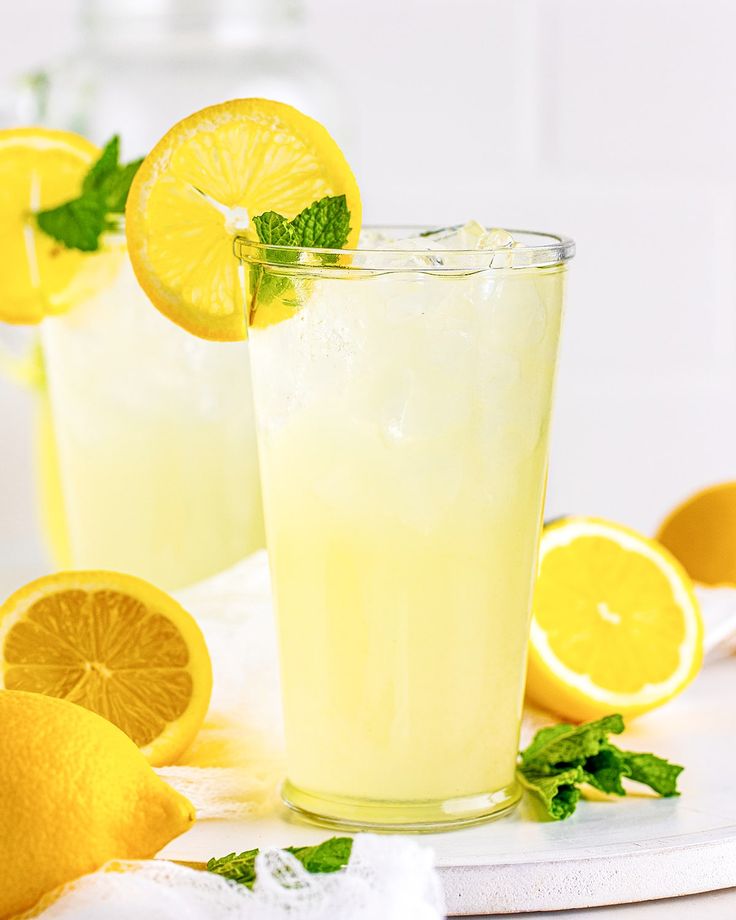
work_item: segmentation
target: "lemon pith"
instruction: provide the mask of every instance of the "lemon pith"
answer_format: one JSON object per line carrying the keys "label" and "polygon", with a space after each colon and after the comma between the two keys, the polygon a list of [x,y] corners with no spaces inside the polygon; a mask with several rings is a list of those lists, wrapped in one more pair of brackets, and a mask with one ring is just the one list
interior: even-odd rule
{"label": "lemon pith", "polygon": [[154,766],[174,762],[191,743],[206,714],[212,685],[211,665],[202,634],[192,617],[166,594],[141,579],[110,572],[66,572],[40,579],[19,590],[0,607],[0,686],[68,699],[104,716],[128,734]]}
{"label": "lemon pith", "polygon": [[573,719],[595,718],[614,711],[631,717],[658,706],[682,690],[696,674],[702,660],[702,622],[690,579],[676,560],[660,545],[623,526],[592,518],[568,518],[545,527],[540,548],[540,561],[531,628],[527,692],[532,702]]}
{"label": "lemon pith", "polygon": [[176,124],[147,155],[131,187],[126,212],[126,230],[130,258],[139,281],[156,307],[176,323],[200,337],[217,340],[238,340],[246,337],[244,275],[232,250],[237,233],[253,234],[251,218],[271,209],[290,219],[314,201],[328,195],[345,194],[352,219],[349,245],[357,244],[361,215],[360,197],[355,179],[340,149],[322,125],[288,105],[263,99],[240,99],[205,108]]}
{"label": "lemon pith", "polygon": [[110,859],[151,858],[169,841],[190,828],[195,818],[192,804],[157,776],[129,738],[109,721],[70,702],[33,693],[0,690],[0,736],[3,745],[0,760],[0,917],[10,916],[31,907],[47,891],[97,869]]}
{"label": "lemon pith", "polygon": [[0,130],[0,250],[3,254],[3,271],[0,277],[0,321],[17,324],[34,324],[40,322],[44,316],[65,311],[112,276],[122,255],[118,252],[104,252],[92,254],[66,249],[37,229],[32,217],[33,212],[58,205],[79,195],[85,174],[99,155],[99,149],[86,139],[71,132],[34,127]]}

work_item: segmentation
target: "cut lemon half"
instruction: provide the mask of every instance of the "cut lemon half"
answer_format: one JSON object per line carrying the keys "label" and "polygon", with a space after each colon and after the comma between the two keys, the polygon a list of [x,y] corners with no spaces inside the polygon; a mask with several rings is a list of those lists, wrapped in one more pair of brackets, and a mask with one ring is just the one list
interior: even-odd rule
{"label": "cut lemon half", "polygon": [[104,284],[115,273],[122,252],[91,254],[67,249],[38,230],[32,216],[34,212],[55,206],[78,196],[85,175],[101,151],[83,137],[70,132],[33,127],[0,130],[0,249],[4,268],[0,276],[0,321],[18,324],[36,324],[46,315],[63,312]]}
{"label": "cut lemon half", "polygon": [[723,482],[696,493],[673,510],[660,527],[657,538],[682,564],[695,581],[709,586],[736,585],[736,482]]}
{"label": "cut lemon half", "polygon": [[0,608],[0,688],[29,691],[74,701],[108,719],[129,735],[153,766],[173,763],[190,744],[202,724],[208,708],[212,684],[211,664],[204,639],[194,619],[171,597],[143,580],[117,573],[68,571],[41,578],[16,591]]}
{"label": "cut lemon half", "polygon": [[573,720],[593,719],[612,712],[632,717],[655,708],[681,691],[696,675],[702,660],[703,626],[691,580],[678,562],[659,544],[615,523],[584,517],[570,517],[550,524],[544,529],[540,549],[539,572],[535,590],[530,642],[527,692],[531,702]]}
{"label": "cut lemon half", "polygon": [[244,280],[232,247],[238,233],[257,239],[251,219],[269,210],[291,219],[311,203],[326,196],[345,194],[351,217],[350,245],[357,243],[362,215],[358,185],[341,151],[323,126],[290,106],[263,99],[240,99],[206,108],[182,120],[167,133],[145,159],[131,187],[126,208],[126,230],[130,258],[139,282],[155,306],[174,322],[204,339],[239,340],[246,337]]}

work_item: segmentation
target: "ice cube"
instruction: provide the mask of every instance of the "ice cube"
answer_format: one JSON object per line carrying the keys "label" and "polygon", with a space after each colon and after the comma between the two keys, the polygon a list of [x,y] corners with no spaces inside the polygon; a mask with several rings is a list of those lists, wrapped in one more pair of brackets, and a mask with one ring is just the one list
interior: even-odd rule
{"label": "ice cube", "polygon": [[509,232],[501,228],[492,228],[482,234],[478,242],[478,248],[485,249],[501,249],[510,248],[516,245],[514,238]]}

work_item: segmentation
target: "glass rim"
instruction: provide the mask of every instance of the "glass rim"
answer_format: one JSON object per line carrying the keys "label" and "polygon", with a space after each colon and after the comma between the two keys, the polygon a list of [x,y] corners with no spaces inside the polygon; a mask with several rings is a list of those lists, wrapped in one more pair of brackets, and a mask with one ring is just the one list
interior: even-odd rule
{"label": "glass rim", "polygon": [[[486,269],[547,267],[564,263],[575,257],[576,247],[574,240],[567,236],[550,232],[509,229],[506,231],[525,245],[520,246],[471,249],[420,250],[398,246],[339,249],[316,247],[288,246],[264,243],[239,234],[234,238],[233,247],[236,257],[242,262],[288,270],[306,270],[317,267],[348,269],[355,271],[425,271],[440,272],[477,271]],[[423,226],[369,225],[362,229],[400,234],[410,238],[463,227],[432,228]],[[417,257],[451,256],[449,264],[417,265]]]}

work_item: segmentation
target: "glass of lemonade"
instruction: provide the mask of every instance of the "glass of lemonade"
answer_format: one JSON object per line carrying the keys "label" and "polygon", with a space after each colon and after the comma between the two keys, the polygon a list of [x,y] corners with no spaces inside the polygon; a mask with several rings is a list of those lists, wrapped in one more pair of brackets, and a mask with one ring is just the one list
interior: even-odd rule
{"label": "glass of lemonade", "polygon": [[423,830],[473,823],[510,810],[520,797],[515,778],[530,608],[546,481],[549,424],[567,265],[575,250],[571,240],[543,233],[489,231],[474,223],[456,231],[372,231],[357,251],[291,250],[238,239],[235,247],[250,276],[249,335],[267,535],[278,622],[289,771],[282,795],[289,806],[314,821],[345,827]]}
{"label": "glass of lemonade", "polygon": [[175,588],[225,569],[264,543],[247,342],[224,343],[199,340],[171,323],[153,308],[136,281],[123,244],[112,239],[107,245],[120,250],[119,262],[105,283],[63,315],[43,319],[41,339],[57,467],[50,475],[61,491],[64,522],[51,521],[50,528],[65,527],[67,565],[79,568],[104,568],[134,573],[165,588]]}

